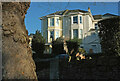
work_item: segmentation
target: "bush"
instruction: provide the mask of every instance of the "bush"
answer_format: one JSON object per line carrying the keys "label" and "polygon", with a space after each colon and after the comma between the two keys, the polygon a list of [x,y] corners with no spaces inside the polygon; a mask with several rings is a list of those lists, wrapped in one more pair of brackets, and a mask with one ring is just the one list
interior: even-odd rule
{"label": "bush", "polygon": [[58,38],[54,41],[52,43],[52,53],[56,55],[65,53],[64,48],[64,40],[61,36],[60,38]]}
{"label": "bush", "polygon": [[70,53],[73,48],[76,53],[78,49],[78,48],[82,42],[82,40],[80,39],[74,38],[76,39],[71,39],[65,42],[67,43],[68,52],[70,55]]}
{"label": "bush", "polygon": [[119,27],[120,23],[120,18],[118,17],[113,17],[115,18],[111,18],[103,20],[98,22],[98,24],[100,28],[100,32],[99,33],[100,39],[102,50],[102,52],[108,55],[117,55],[115,54],[120,55],[120,25]]}

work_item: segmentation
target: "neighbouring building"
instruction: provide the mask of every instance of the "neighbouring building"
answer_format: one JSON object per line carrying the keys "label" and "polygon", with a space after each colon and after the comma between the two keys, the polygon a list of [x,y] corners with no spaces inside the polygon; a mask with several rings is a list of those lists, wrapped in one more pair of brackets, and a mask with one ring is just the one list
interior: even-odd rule
{"label": "neighbouring building", "polygon": [[80,10],[81,9],[73,10],[68,10],[58,11],[54,13],[44,16],[40,18],[41,22],[41,30],[42,34],[46,40],[46,45],[51,45],[51,43],[54,39],[55,40],[60,37],[64,37],[66,39],[73,39],[75,38],[82,39],[82,43],[81,46],[83,46],[87,53],[89,53],[91,49],[94,53],[100,53],[101,51],[101,47],[99,38],[98,34],[99,32],[99,28],[97,22],[103,19],[104,19],[116,16],[117,15],[109,14],[109,13],[102,15],[92,15],[90,8],[88,8],[88,11]]}
{"label": "neighbouring building", "polygon": [[32,41],[34,34],[30,34],[29,37],[29,46],[31,49],[32,45]]}

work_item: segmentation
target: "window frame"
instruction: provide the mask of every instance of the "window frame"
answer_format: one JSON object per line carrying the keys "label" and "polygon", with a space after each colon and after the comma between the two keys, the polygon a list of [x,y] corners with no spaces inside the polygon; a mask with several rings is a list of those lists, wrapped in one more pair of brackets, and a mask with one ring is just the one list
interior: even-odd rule
{"label": "window frame", "polygon": [[59,38],[59,31],[56,31],[55,37],[56,39]]}
{"label": "window frame", "polygon": [[82,24],[82,16],[78,17],[80,18],[80,24]]}
{"label": "window frame", "polygon": [[95,30],[99,29],[98,28],[98,24],[96,22],[95,24]]}
{"label": "window frame", "polygon": [[80,29],[80,34],[82,40],[83,38],[83,29]]}
{"label": "window frame", "polygon": [[50,18],[50,26],[54,26],[54,18]]}
{"label": "window frame", "polygon": [[60,23],[59,22],[59,18],[56,18],[56,22],[55,22],[57,27],[58,27]]}
{"label": "window frame", "polygon": [[[78,24],[78,16],[73,16],[73,24]],[[77,19],[74,19],[75,18]],[[75,20],[77,21],[74,21]]]}
{"label": "window frame", "polygon": [[[78,38],[78,29],[73,29],[73,38]],[[77,35],[75,36],[76,32],[74,32],[76,30],[77,31]],[[77,37],[76,36],[77,36]]]}

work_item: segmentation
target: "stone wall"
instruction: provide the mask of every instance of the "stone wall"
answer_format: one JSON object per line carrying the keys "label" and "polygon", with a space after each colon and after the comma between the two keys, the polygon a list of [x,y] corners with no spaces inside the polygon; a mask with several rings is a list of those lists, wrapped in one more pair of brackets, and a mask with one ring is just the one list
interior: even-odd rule
{"label": "stone wall", "polygon": [[79,62],[70,62],[72,63],[64,62],[60,62],[60,79],[84,79],[82,80],[87,79],[92,79],[97,80],[102,79],[111,80],[115,79],[113,80],[119,80],[120,70],[120,57],[104,57],[103,56],[89,60],[83,60]]}
{"label": "stone wall", "polygon": [[28,33],[25,26],[24,21],[25,15],[30,5],[30,2],[3,2],[2,5],[2,31],[3,29],[2,38],[3,42],[2,43],[2,55],[3,63],[2,61],[3,69],[3,73],[2,75],[3,79],[37,79],[36,73],[35,70],[36,67],[34,62],[32,58],[32,52],[30,48],[29,47],[28,41],[29,41],[28,37]]}

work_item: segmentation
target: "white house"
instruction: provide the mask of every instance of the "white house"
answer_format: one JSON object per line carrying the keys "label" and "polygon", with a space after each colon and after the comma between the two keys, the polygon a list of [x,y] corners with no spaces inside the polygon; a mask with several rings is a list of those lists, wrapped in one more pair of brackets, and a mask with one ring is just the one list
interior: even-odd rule
{"label": "white house", "polygon": [[47,39],[46,42],[47,43],[51,43],[52,40],[56,40],[57,38],[62,36],[63,37],[66,39],[73,39],[75,38],[82,39],[82,42],[81,47],[82,45],[88,54],[91,49],[92,49],[94,53],[100,53],[101,51],[101,47],[99,38],[98,34],[99,32],[99,28],[97,24],[98,22],[99,21],[106,18],[109,18],[117,15],[113,15],[108,13],[103,15],[95,15],[93,16],[91,12],[90,8],[88,8],[88,11],[80,10],[79,9],[75,10],[69,10],[59,11],[40,18],[42,23],[41,24],[42,32],[43,36]]}

